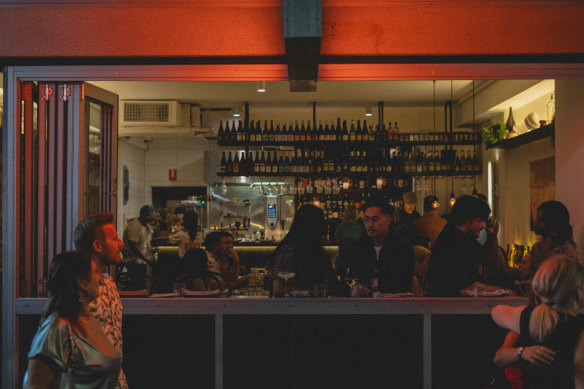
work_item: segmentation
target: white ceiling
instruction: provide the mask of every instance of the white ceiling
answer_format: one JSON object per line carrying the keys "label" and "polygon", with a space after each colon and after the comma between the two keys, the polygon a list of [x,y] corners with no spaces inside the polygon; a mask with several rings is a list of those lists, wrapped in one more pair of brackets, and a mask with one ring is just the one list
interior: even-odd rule
{"label": "white ceiling", "polygon": [[[206,107],[220,107],[235,103],[249,102],[258,105],[293,104],[308,104],[314,102],[324,105],[374,105],[382,101],[388,106],[432,106],[434,101],[434,92],[433,81],[318,81],[316,92],[289,92],[289,82],[267,82],[267,93],[257,93],[258,82],[209,82],[173,81],[93,81],[92,84],[117,94],[122,99],[178,100],[185,103],[194,103]],[[451,99],[451,81],[436,81],[436,104],[440,106]],[[472,81],[456,80],[452,82],[452,96],[455,101],[472,90]]]}

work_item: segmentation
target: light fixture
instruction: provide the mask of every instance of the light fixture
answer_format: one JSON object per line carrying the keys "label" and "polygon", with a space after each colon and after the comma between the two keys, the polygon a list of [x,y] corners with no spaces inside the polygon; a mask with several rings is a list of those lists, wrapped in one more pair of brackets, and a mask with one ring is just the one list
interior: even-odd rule
{"label": "light fixture", "polygon": [[266,91],[266,82],[264,81],[258,81],[258,83],[257,92],[261,93],[265,93]]}
{"label": "light fixture", "polygon": [[456,201],[453,189],[453,186],[454,176],[451,181],[451,192],[449,202],[450,207],[453,207],[456,202]]}
{"label": "light fixture", "polygon": [[239,118],[239,116],[240,118],[243,110],[243,107],[240,105],[238,105],[235,109],[233,115],[233,117]]}
{"label": "light fixture", "polygon": [[379,177],[376,180],[376,188],[378,189],[382,189],[383,187],[383,178]]}
{"label": "light fixture", "polygon": [[365,115],[366,117],[370,117],[373,116],[372,111],[371,105],[367,105],[365,111]]}

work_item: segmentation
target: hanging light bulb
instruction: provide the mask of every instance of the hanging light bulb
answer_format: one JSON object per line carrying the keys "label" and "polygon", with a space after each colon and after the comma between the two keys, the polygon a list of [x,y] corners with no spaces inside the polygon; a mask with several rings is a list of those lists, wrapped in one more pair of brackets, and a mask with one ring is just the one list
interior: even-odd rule
{"label": "hanging light bulb", "polygon": [[365,111],[365,115],[366,117],[370,117],[373,116],[372,111],[371,105],[367,105]]}
{"label": "hanging light bulb", "polygon": [[265,93],[266,91],[266,82],[264,81],[259,81],[258,83],[257,92],[261,93]]}
{"label": "hanging light bulb", "polygon": [[454,193],[452,192],[450,195],[449,203],[450,207],[453,207],[455,205],[456,201]]}
{"label": "hanging light bulb", "polygon": [[476,187],[477,186],[473,187],[472,196],[473,196],[477,197],[478,193]]}

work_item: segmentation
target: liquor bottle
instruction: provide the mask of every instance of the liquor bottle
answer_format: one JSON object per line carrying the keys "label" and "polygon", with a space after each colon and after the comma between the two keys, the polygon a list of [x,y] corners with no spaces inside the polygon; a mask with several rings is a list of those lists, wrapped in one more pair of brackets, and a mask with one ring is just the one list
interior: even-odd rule
{"label": "liquor bottle", "polygon": [[261,154],[260,164],[259,166],[260,174],[265,174],[266,172],[266,163],[264,151],[262,151]]}
{"label": "liquor bottle", "polygon": [[279,121],[276,126],[275,132],[274,139],[276,143],[281,143],[282,141],[282,134],[280,126],[280,125]]}
{"label": "liquor bottle", "polygon": [[285,120],[282,127],[281,136],[281,142],[287,143],[288,141],[288,130]]}
{"label": "liquor bottle", "polygon": [[[271,145],[272,144],[275,142],[275,131],[273,125],[273,120],[271,120],[270,123],[270,127],[268,131],[268,141]],[[266,122],[267,124],[267,119]]]}
{"label": "liquor bottle", "polygon": [[304,120],[301,121],[300,136],[300,141],[301,143],[305,143],[306,141],[306,129],[304,124]]}
{"label": "liquor bottle", "polygon": [[354,120],[351,120],[351,126],[349,132],[349,141],[352,142],[350,143],[355,142],[356,138],[356,134]]}
{"label": "liquor bottle", "polygon": [[298,125],[298,120],[295,121],[294,132],[294,142],[299,143],[300,141],[300,129]]}
{"label": "liquor bottle", "polygon": [[242,120],[239,120],[236,132],[236,142],[240,143],[240,144],[244,142],[245,141],[244,136],[244,134],[242,126]]}
{"label": "liquor bottle", "polygon": [[262,135],[262,140],[263,144],[268,144],[269,142],[269,130],[267,124],[267,120],[265,120]]}
{"label": "liquor bottle", "polygon": [[225,142],[225,132],[223,127],[223,123],[221,120],[218,132],[218,143],[219,145],[223,145]]}
{"label": "liquor bottle", "polygon": [[310,120],[307,121],[306,136],[306,142],[308,143],[312,142],[313,137]]}
{"label": "liquor bottle", "polygon": [[393,129],[391,123],[391,121],[388,122],[388,128],[387,126],[386,133],[387,141],[390,143],[394,142],[393,141]]}
{"label": "liquor bottle", "polygon": [[229,125],[229,121],[226,120],[225,123],[225,133],[224,140],[225,138],[224,144],[230,144],[231,142],[231,130]]}
{"label": "liquor bottle", "polygon": [[362,134],[362,140],[364,143],[368,143],[369,141],[369,129],[367,125],[367,121],[365,120],[364,120]]}
{"label": "liquor bottle", "polygon": [[289,154],[286,150],[286,155],[284,163],[284,172],[285,174],[289,174],[291,171],[291,162],[289,156]]}
{"label": "liquor bottle", "polygon": [[397,122],[394,122],[393,133],[393,139],[396,141],[398,141],[400,137],[399,127],[398,126]]}
{"label": "liquor bottle", "polygon": [[512,107],[509,108],[509,113],[508,118],[506,122],[505,128],[509,133],[514,132],[515,124],[515,122],[512,111]]}
{"label": "liquor bottle", "polygon": [[362,133],[361,124],[360,120],[357,120],[357,127],[355,131],[355,141],[360,142],[358,143],[362,142]]}
{"label": "liquor bottle", "polygon": [[257,175],[261,173],[261,163],[258,150],[256,152],[255,157],[253,165],[253,172],[256,176]]}
{"label": "liquor bottle", "polygon": [[271,153],[268,150],[267,155],[267,157],[265,161],[265,172],[268,176],[269,175],[273,172],[272,167]]}
{"label": "liquor bottle", "polygon": [[231,152],[229,152],[228,157],[228,159],[226,165],[226,173],[228,174],[232,174],[233,172],[233,161],[232,157]]}
{"label": "liquor bottle", "polygon": [[418,150],[417,149],[416,164],[416,173],[420,175],[424,173],[424,154]]}
{"label": "liquor bottle", "polygon": [[288,127],[287,138],[287,142],[292,143],[295,141],[294,135],[294,131],[292,125],[292,121],[290,121]]}
{"label": "liquor bottle", "polygon": [[233,161],[233,165],[232,170],[234,174],[239,174],[240,172],[240,163],[239,154],[237,151],[235,154],[235,157]]}
{"label": "liquor bottle", "polygon": [[551,124],[555,116],[555,105],[554,94],[552,93],[549,101],[546,105],[546,123]]}
{"label": "liquor bottle", "polygon": [[220,159],[219,167],[218,169],[219,173],[226,173],[227,169],[227,164],[226,160],[225,151],[223,151],[222,154],[221,161]]}
{"label": "liquor bottle", "polygon": [[327,132],[325,132],[325,128],[323,128],[322,122],[323,121],[319,120],[319,124],[317,132],[318,136],[318,142],[321,143],[325,143],[328,139],[327,140],[328,132],[328,121],[325,121],[326,125]]}
{"label": "liquor bottle", "polygon": [[[349,132],[347,128],[347,124],[346,120],[343,120],[342,133],[342,141],[344,142],[348,142],[349,140]],[[339,121],[341,120],[339,119],[338,119]]]}

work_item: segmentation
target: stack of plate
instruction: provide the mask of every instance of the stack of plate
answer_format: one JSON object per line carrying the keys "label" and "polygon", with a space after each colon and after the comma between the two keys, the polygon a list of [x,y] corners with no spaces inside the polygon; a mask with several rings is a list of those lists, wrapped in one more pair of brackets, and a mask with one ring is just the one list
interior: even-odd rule
{"label": "stack of plate", "polygon": [[539,117],[537,113],[533,112],[531,113],[525,117],[524,122],[526,127],[528,131],[539,127]]}

